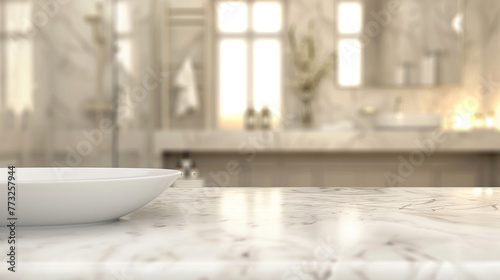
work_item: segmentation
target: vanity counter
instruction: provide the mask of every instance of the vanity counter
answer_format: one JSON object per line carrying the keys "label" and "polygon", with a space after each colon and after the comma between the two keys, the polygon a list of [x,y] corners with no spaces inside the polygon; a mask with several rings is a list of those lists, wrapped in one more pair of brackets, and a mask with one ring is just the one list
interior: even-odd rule
{"label": "vanity counter", "polygon": [[[463,280],[467,279],[500,280],[500,191],[496,189],[476,188],[247,188],[215,188],[181,189],[170,188],[147,206],[112,223],[82,226],[45,228],[17,228],[18,261],[16,274],[7,271],[5,260],[0,274],[0,279],[70,279],[74,280],[211,279],[320,279],[365,280],[418,279]],[[7,253],[7,228],[0,231],[1,254],[4,260]]]}
{"label": "vanity counter", "polygon": [[251,131],[210,131],[157,131],[154,136],[154,153],[160,155],[165,152],[181,152],[185,151],[200,152],[217,152],[242,153],[252,150],[263,152],[291,153],[296,152],[359,153],[380,153],[411,152],[417,150],[428,149],[432,152],[455,153],[500,153],[500,132],[491,130],[481,130],[465,132],[432,130],[433,131],[388,131],[366,130],[337,131],[301,130]]}

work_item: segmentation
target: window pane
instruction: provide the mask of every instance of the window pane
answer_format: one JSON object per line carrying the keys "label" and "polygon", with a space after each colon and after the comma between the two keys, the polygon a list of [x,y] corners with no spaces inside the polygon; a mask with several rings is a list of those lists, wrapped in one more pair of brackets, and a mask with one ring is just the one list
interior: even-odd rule
{"label": "window pane", "polygon": [[277,40],[259,40],[254,43],[254,88],[254,105],[257,110],[260,110],[266,104],[271,110],[273,114],[278,114],[280,111],[281,87],[282,74],[281,67],[281,43]]}
{"label": "window pane", "polygon": [[131,25],[132,21],[131,12],[131,6],[130,8],[131,3],[128,1],[119,1],[116,6],[116,32],[120,34],[127,34],[131,32]]}
{"label": "window pane", "polygon": [[29,32],[31,25],[31,5],[29,1],[10,1],[5,2],[6,23],[5,27],[7,32]]}
{"label": "window pane", "polygon": [[218,29],[222,32],[243,32],[247,30],[248,26],[248,8],[246,3],[235,1],[223,1],[218,3],[217,7],[218,15]]}
{"label": "window pane", "polygon": [[243,128],[243,115],[246,109],[247,83],[247,45],[245,41],[241,39],[228,39],[226,40],[221,40],[219,46],[219,80],[218,84],[219,90],[219,112],[220,110],[219,125],[220,128]]}
{"label": "window pane", "polygon": [[117,45],[118,49],[117,52],[116,57],[119,62],[124,68],[127,72],[128,73],[132,73],[132,44],[130,39],[120,39],[117,41]]}
{"label": "window pane", "polygon": [[362,14],[362,8],[361,3],[341,2],[338,7],[338,28],[340,33],[345,34],[355,34],[361,32]]}
{"label": "window pane", "polygon": [[339,41],[339,52],[338,75],[338,81],[340,85],[346,86],[350,86],[359,85],[361,82],[361,46],[359,40],[355,39],[343,39]]}
{"label": "window pane", "polygon": [[6,49],[6,58],[7,62],[6,69],[6,87],[7,85],[6,104],[7,108],[19,114],[26,110],[33,111],[33,70],[32,66],[33,56],[33,45],[31,41],[23,39],[19,40],[8,40],[5,45]]}
{"label": "window pane", "polygon": [[256,2],[253,7],[253,30],[257,32],[279,32],[282,28],[282,5],[278,2]]}

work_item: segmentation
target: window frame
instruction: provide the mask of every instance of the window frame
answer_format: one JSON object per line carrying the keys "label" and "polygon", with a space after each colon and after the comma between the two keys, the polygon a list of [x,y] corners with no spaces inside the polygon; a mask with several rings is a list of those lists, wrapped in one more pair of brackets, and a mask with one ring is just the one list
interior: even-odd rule
{"label": "window frame", "polygon": [[[285,67],[286,63],[285,58],[286,36],[287,24],[288,0],[212,0],[212,6],[214,18],[213,29],[214,38],[213,42],[214,70],[214,88],[216,115],[215,119],[217,128],[228,129],[236,129],[233,127],[227,128],[221,126],[220,87],[219,83],[220,71],[219,43],[223,40],[232,39],[243,39],[246,45],[247,57],[247,93],[245,97],[245,109],[250,108],[255,108],[254,79],[254,43],[259,40],[272,39],[278,41],[281,49],[280,60],[280,72],[281,82],[280,80],[279,112],[272,112],[274,117],[280,117],[285,103],[284,97],[286,72]],[[222,2],[239,2],[246,3],[248,8],[247,13],[247,27],[246,31],[240,32],[221,32],[218,28],[218,22],[219,18],[218,5]],[[280,3],[282,14],[281,23],[281,29],[276,32],[258,32],[253,30],[253,4],[258,2]],[[244,129],[243,121],[237,129]],[[242,118],[245,112],[241,112]]]}
{"label": "window frame", "polygon": [[[363,10],[361,10],[361,15],[360,30],[356,32],[350,33],[341,33],[338,21],[335,26],[336,44],[337,54],[339,62],[337,63],[336,72],[336,79],[335,83],[340,87],[346,89],[359,87],[363,82],[363,71],[362,67],[363,59],[361,36],[363,32],[363,23],[364,17]],[[342,51],[340,48],[340,42],[345,40],[349,40],[356,41],[359,45],[359,60],[360,65],[359,74],[359,84],[341,84],[340,74],[341,70],[340,68],[341,64],[340,62]],[[338,0],[335,4],[335,8],[334,15],[338,18],[339,8],[342,3],[352,3],[359,4],[363,8],[361,0]]]}

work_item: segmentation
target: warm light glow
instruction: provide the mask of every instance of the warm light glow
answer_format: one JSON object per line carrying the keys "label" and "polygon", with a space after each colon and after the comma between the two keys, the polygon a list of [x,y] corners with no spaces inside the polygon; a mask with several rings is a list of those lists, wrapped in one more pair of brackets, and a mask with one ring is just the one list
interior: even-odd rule
{"label": "warm light glow", "polygon": [[346,247],[354,245],[358,243],[361,237],[361,233],[364,231],[360,224],[360,214],[358,210],[353,208],[348,210],[345,214],[341,215],[338,222],[339,225],[338,230],[339,243]]}
{"label": "warm light glow", "polygon": [[494,120],[494,129],[499,130],[500,130],[500,104],[497,104],[494,111],[492,111],[492,116]]}
{"label": "warm light glow", "polygon": [[485,126],[485,122],[484,115],[480,113],[476,113],[474,116],[474,128],[484,128]]}
{"label": "warm light glow", "polygon": [[248,212],[247,197],[246,193],[223,192],[219,204],[220,205],[219,212],[222,217],[224,217],[225,222],[220,224],[223,226],[225,232],[236,235],[244,236],[247,232],[247,228],[249,224],[248,218],[249,218]]}
{"label": "warm light glow", "polygon": [[116,32],[119,33],[128,33],[132,31],[132,24],[131,3],[128,1],[118,1],[116,5]]}
{"label": "warm light glow", "polygon": [[343,86],[356,86],[361,84],[361,46],[359,40],[355,39],[341,39],[338,46],[339,50],[338,77],[338,83]]}
{"label": "warm light glow", "polygon": [[485,122],[485,127],[489,129],[491,129],[495,128],[495,113],[491,111],[486,115]]}
{"label": "warm light glow", "polygon": [[500,116],[496,116],[495,119],[494,123],[495,121],[494,129],[499,130],[500,130]]}
{"label": "warm light glow", "polygon": [[253,15],[252,19],[253,25],[253,30],[257,32],[279,32],[282,28],[282,7],[280,3],[276,2],[256,2],[253,7]]}
{"label": "warm light glow", "polygon": [[246,199],[247,195],[245,193],[225,192],[221,195],[220,208],[220,212],[223,216],[227,216],[229,218],[239,218],[243,216],[246,216],[248,211],[247,206]]}
{"label": "warm light glow", "polygon": [[474,191],[474,195],[478,196],[483,194],[483,190],[480,188],[474,188],[473,193]]}
{"label": "warm light glow", "polygon": [[[33,45],[32,41],[22,37],[5,41],[6,69],[6,107],[17,114],[21,114],[25,111],[33,111],[34,107],[33,100]],[[26,33],[30,31],[31,26],[28,21],[31,17],[32,10],[30,2],[13,1],[15,2],[5,2],[6,14],[6,25],[5,27],[7,32],[17,32]]]}
{"label": "warm light glow", "polygon": [[30,31],[33,26],[31,22],[32,18],[32,6],[31,1],[5,1],[5,12],[6,16],[5,31],[8,32],[19,32],[26,33]]}
{"label": "warm light glow", "polygon": [[126,72],[126,74],[129,74],[133,72],[132,59],[132,43],[130,39],[119,39],[117,43],[118,49],[117,51],[116,58],[120,63],[123,67]]}
{"label": "warm light glow", "polygon": [[462,14],[456,14],[452,21],[452,29],[458,34],[462,33],[463,31],[463,18],[464,18]]}
{"label": "warm light glow", "polygon": [[33,67],[32,63],[33,59],[33,44],[31,41],[24,39],[8,41],[6,45],[6,52],[7,62],[6,75],[7,85],[6,106],[16,114],[21,114],[25,111],[33,111],[34,107],[33,100]]}
{"label": "warm light glow", "polygon": [[477,125],[475,121],[474,115],[473,111],[475,111],[475,103],[470,100],[469,98],[465,98],[456,104],[454,110],[453,126],[453,130],[460,131],[466,131],[470,130]]}
{"label": "warm light glow", "polygon": [[[254,68],[253,66],[254,74],[254,84],[253,88],[254,94],[254,106],[256,110],[260,111],[266,104],[273,114],[279,113],[281,94],[281,72],[281,43],[277,40],[270,39],[268,40],[257,40],[254,44]],[[277,118],[273,118],[273,122],[277,120]]]}
{"label": "warm light glow", "polygon": [[485,126],[488,128],[493,128],[495,124],[494,122],[494,118],[489,116],[486,119]]}
{"label": "warm light glow", "polygon": [[117,51],[116,58],[124,68],[128,74],[132,72],[133,71],[132,62],[132,44],[130,39],[119,39],[117,43],[118,50]]}
{"label": "warm light glow", "polygon": [[339,33],[344,34],[355,34],[361,32],[362,18],[362,7],[361,3],[355,2],[341,2],[338,6],[338,29]]}
{"label": "warm light glow", "polygon": [[272,190],[264,192],[255,192],[255,201],[251,208],[252,210],[252,217],[257,220],[264,221],[270,221],[265,223],[261,227],[254,229],[255,233],[261,236],[272,237],[280,237],[283,233],[283,229],[281,220],[282,218],[282,203],[281,190],[277,189]]}
{"label": "warm light glow", "polygon": [[218,3],[217,7],[218,15],[218,27],[219,31],[224,32],[245,32],[248,28],[248,8],[246,3],[239,1],[223,1]]}
{"label": "warm light glow", "polygon": [[246,109],[247,83],[247,46],[245,40],[241,39],[225,39],[220,41],[218,54],[219,58],[219,80],[218,84],[219,90],[219,127],[229,129],[243,128],[243,115]]}
{"label": "warm light glow", "polygon": [[476,128],[480,128],[484,127],[483,120],[481,119],[476,119],[475,122],[475,126]]}
{"label": "warm light glow", "polygon": [[483,196],[481,195],[492,196],[494,193],[494,189],[490,188],[485,189],[481,188],[474,188],[473,193],[477,196]]}
{"label": "warm light glow", "polygon": [[456,114],[454,118],[454,120],[453,129],[459,131],[466,130],[470,130],[472,127],[472,114],[466,114],[460,113],[462,114]]}

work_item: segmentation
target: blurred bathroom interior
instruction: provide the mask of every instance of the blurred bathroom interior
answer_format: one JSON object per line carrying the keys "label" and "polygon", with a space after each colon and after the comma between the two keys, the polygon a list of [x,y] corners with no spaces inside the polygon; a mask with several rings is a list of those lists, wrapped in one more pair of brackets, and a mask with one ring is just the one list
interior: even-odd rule
{"label": "blurred bathroom interior", "polygon": [[0,0],[0,164],[22,167],[121,167],[182,169],[186,177],[175,186],[225,187],[248,186],[396,187],[500,186],[500,132],[500,1],[491,0],[93,0]]}

